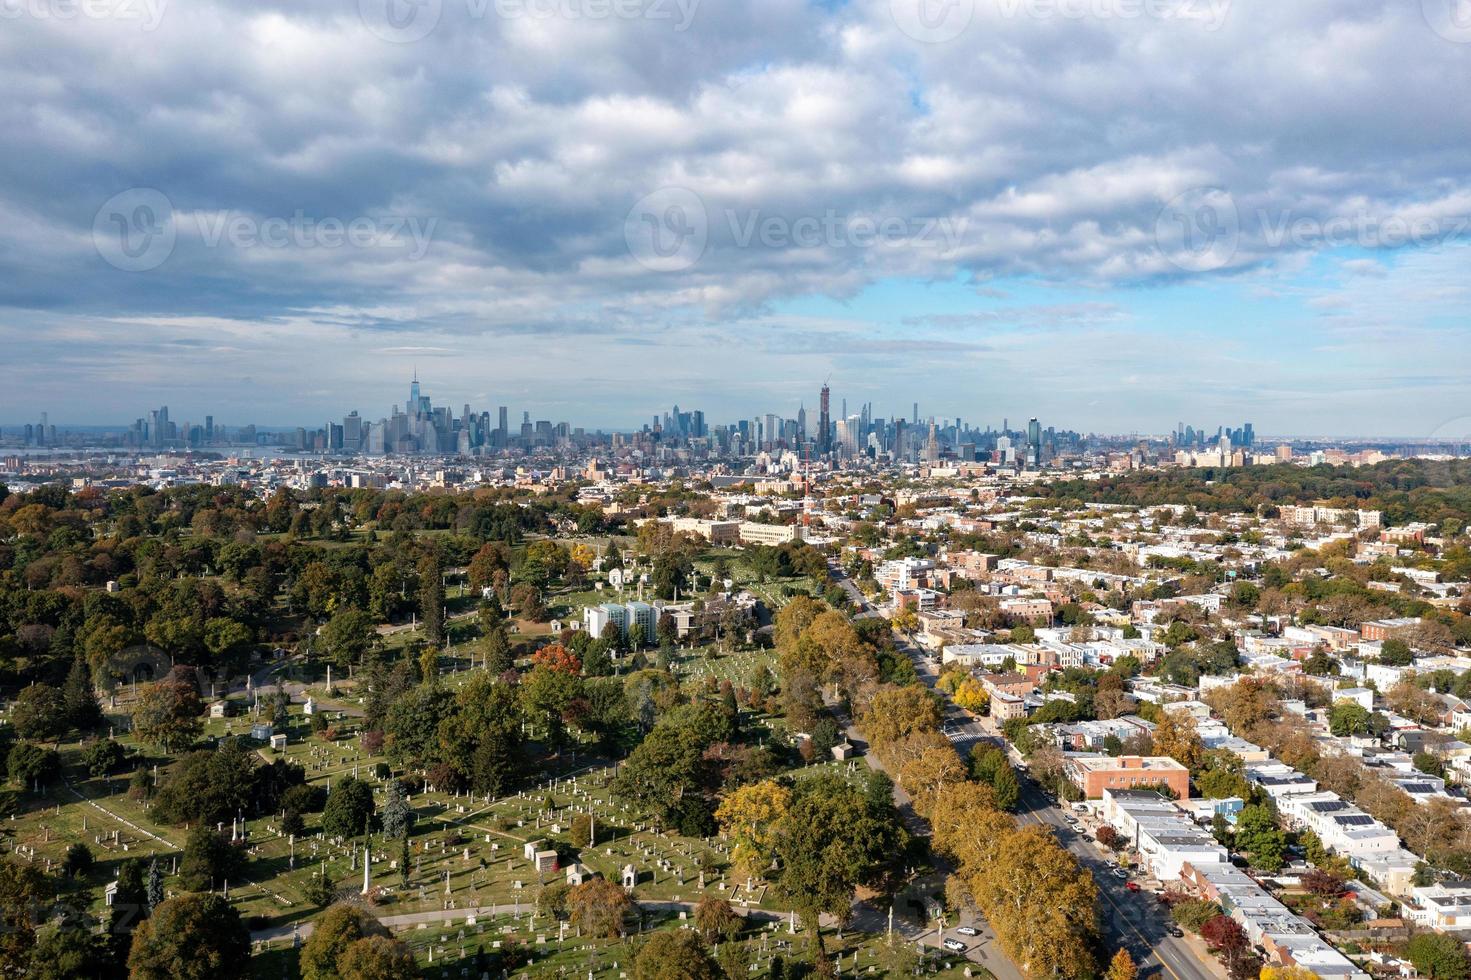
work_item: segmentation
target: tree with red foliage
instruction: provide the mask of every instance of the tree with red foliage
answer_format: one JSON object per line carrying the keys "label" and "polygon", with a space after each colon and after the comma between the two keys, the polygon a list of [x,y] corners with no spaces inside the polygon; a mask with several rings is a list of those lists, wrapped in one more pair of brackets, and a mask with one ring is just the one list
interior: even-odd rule
{"label": "tree with red foliage", "polygon": [[1245,949],[1248,943],[1244,930],[1238,922],[1227,915],[1222,914],[1214,917],[1203,924],[1200,934],[1214,951],[1221,952],[1240,951]]}
{"label": "tree with red foliage", "polygon": [[1345,882],[1342,877],[1320,869],[1314,868],[1302,875],[1301,880],[1302,886],[1309,892],[1317,896],[1328,898],[1340,898],[1345,892]]}
{"label": "tree with red foliage", "polygon": [[580,675],[582,668],[581,662],[577,655],[560,644],[553,643],[543,647],[535,652],[532,657],[533,666],[545,666],[549,669],[575,676]]}
{"label": "tree with red foliage", "polygon": [[1222,956],[1228,971],[1234,975],[1239,971],[1235,968],[1247,958],[1250,944],[1243,928],[1237,921],[1222,913],[1205,922],[1199,933],[1215,953]]}
{"label": "tree with red foliage", "polygon": [[1104,825],[1099,827],[1096,833],[1096,838],[1099,843],[1107,848],[1114,849],[1118,847],[1120,839],[1118,832],[1112,826]]}

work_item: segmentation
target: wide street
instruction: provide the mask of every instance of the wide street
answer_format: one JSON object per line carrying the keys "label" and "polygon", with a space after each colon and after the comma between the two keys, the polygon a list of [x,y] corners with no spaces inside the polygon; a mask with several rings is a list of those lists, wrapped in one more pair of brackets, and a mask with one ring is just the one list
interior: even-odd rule
{"label": "wide street", "polygon": [[[1127,948],[1143,976],[1159,976],[1182,980],[1220,980],[1226,974],[1216,961],[1190,945],[1189,940],[1170,935],[1168,914],[1151,891],[1130,891],[1094,840],[1071,827],[1066,813],[1032,781],[1024,770],[1017,768],[1021,792],[1017,813],[1019,822],[1046,825],[1085,868],[1091,872],[1098,885],[1100,924],[1106,949]],[[998,733],[945,697],[944,732],[965,757],[977,741],[986,741],[1005,749],[1014,765],[1023,760]],[[938,662],[921,649],[896,636],[896,645],[910,656],[922,681],[933,690],[938,679]],[[837,568],[833,576],[851,596],[859,593],[852,581]],[[993,947],[984,963],[1000,977],[995,960],[1002,958]],[[946,935],[971,945],[979,942],[948,931]],[[866,615],[875,615],[867,601],[859,605]]]}

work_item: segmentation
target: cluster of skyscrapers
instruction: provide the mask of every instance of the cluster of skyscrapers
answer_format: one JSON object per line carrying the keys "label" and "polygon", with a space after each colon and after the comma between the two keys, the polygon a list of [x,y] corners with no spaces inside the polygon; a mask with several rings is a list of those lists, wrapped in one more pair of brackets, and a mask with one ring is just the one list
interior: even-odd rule
{"label": "cluster of skyscrapers", "polygon": [[[166,405],[135,421],[128,430],[107,437],[133,449],[170,449],[267,444],[308,452],[378,455],[489,455],[508,450],[634,448],[655,456],[750,457],[765,454],[790,466],[820,459],[842,461],[866,458],[905,462],[988,461],[1037,468],[1058,452],[1079,448],[1084,440],[1076,433],[1045,429],[1033,418],[1023,431],[1013,431],[1005,420],[1000,428],[975,429],[960,419],[922,418],[916,401],[909,417],[877,417],[868,401],[850,415],[845,398],[835,408],[829,385],[820,387],[816,414],[800,404],[794,416],[771,412],[712,426],[701,409],[683,410],[677,405],[633,432],[589,433],[566,422],[533,421],[527,412],[513,430],[507,406],[475,413],[467,403],[457,416],[447,406],[435,406],[414,375],[406,401],[375,422],[354,411],[319,428],[261,429],[249,425],[227,431],[207,415],[202,425],[173,422]],[[58,446],[56,434],[43,415],[41,425],[24,427],[27,446]]]}
{"label": "cluster of skyscrapers", "polygon": [[1245,422],[1241,427],[1236,429],[1219,426],[1213,435],[1209,435],[1204,428],[1197,429],[1180,421],[1172,437],[1174,445],[1181,448],[1216,446],[1222,445],[1236,449],[1250,449],[1254,447],[1256,436],[1251,422]]}

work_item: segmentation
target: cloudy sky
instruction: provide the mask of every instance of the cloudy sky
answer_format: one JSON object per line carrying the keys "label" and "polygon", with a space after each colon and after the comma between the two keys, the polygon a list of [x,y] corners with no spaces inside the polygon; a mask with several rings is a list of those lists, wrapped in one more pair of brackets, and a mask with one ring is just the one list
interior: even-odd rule
{"label": "cloudy sky", "polygon": [[600,426],[632,426],[672,404],[704,408],[713,421],[813,405],[824,378],[848,404],[989,422],[1029,417],[1090,432],[1148,432],[1249,420],[1269,434],[1466,435],[1471,423],[1471,0],[316,0],[0,0],[0,365],[0,422],[125,422],[164,402],[176,419],[317,425],[355,408],[375,419],[404,397],[414,367],[435,400]]}

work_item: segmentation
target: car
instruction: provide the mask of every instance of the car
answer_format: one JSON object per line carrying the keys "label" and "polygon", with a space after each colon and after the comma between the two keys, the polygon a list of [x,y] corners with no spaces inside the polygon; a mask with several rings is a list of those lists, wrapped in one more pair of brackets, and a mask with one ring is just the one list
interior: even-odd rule
{"label": "car", "polygon": [[955,931],[960,934],[969,937],[974,937],[980,935],[976,928],[969,926],[960,926]]}
{"label": "car", "polygon": [[945,948],[954,952],[965,952],[969,949],[966,944],[954,939],[945,939],[942,944]]}
{"label": "car", "polygon": [[1176,938],[1183,938],[1184,933],[1178,926],[1170,925],[1166,930],[1171,937]]}
{"label": "car", "polygon": [[1140,886],[1137,882],[1131,881],[1126,881],[1125,886],[1128,891],[1132,892],[1136,892],[1140,891]]}
{"label": "car", "polygon": [[1121,879],[1128,879],[1128,871],[1122,867],[1116,867],[1112,869],[1112,873],[1117,877]]}

